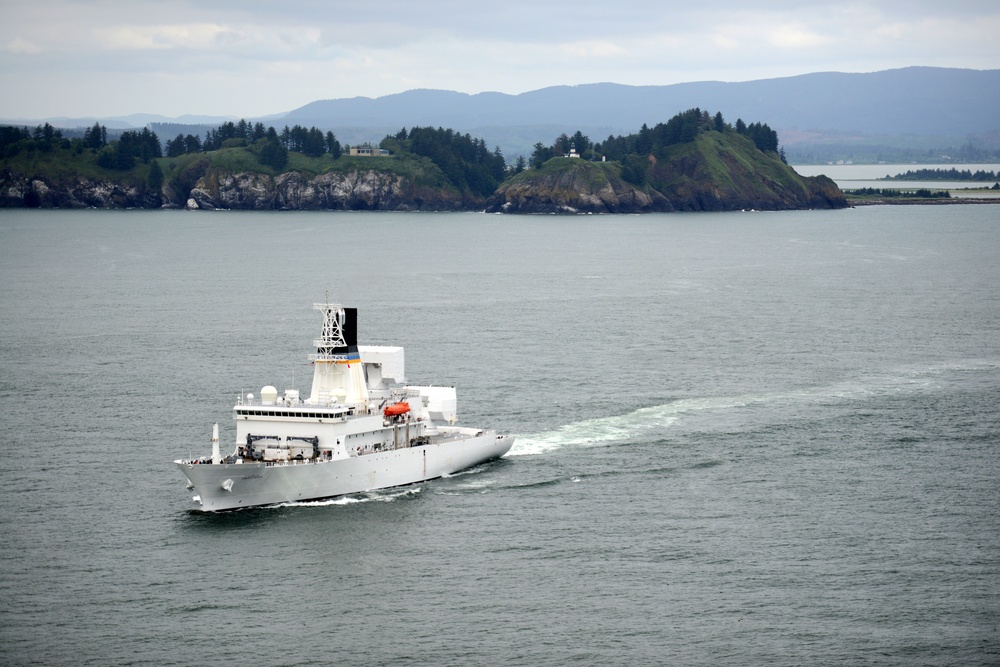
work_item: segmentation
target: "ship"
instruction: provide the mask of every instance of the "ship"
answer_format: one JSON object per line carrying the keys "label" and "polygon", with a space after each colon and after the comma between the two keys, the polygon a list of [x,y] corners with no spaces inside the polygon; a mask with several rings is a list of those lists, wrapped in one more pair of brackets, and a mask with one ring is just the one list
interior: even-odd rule
{"label": "ship", "polygon": [[323,314],[321,336],[312,343],[317,353],[308,355],[314,371],[310,395],[304,399],[295,388],[280,392],[272,385],[263,386],[258,395],[240,393],[233,408],[235,446],[227,456],[220,451],[218,423],[212,425],[211,456],[174,460],[194,491],[198,511],[213,512],[318,500],[419,483],[453,474],[505,455],[514,444],[514,436],[489,430],[456,425],[457,399],[455,387],[406,384],[404,348],[396,346],[357,345],[357,309],[324,302],[313,306]]}

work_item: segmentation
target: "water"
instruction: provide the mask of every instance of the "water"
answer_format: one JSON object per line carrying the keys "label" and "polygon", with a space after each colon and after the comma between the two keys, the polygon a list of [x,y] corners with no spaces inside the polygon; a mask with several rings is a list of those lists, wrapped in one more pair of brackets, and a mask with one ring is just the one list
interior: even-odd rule
{"label": "water", "polygon": [[[1000,415],[1000,226],[995,206],[875,207],[823,212],[572,217],[349,213],[0,212],[0,397],[3,409],[0,611],[0,663],[13,665],[372,664],[988,665],[1000,663]],[[231,438],[230,408],[237,394],[269,385],[309,390],[308,345],[320,329],[310,304],[329,296],[359,308],[362,342],[406,345],[409,380],[457,385],[461,421],[517,433],[519,442],[506,458],[443,480],[347,498],[214,516],[192,512],[191,494],[169,460],[208,451],[213,421]]]}
{"label": "water", "polygon": [[846,164],[824,165],[797,165],[793,167],[796,172],[804,176],[826,175],[835,181],[840,188],[847,190],[867,188],[905,190],[928,189],[934,191],[947,190],[952,191],[952,197],[1000,198],[1000,193],[986,189],[991,187],[998,181],[950,181],[934,180],[910,181],[882,180],[889,176],[896,176],[907,172],[923,169],[955,169],[972,172],[983,171],[996,172],[1000,171],[1000,165],[993,163],[941,165],[913,164]]}

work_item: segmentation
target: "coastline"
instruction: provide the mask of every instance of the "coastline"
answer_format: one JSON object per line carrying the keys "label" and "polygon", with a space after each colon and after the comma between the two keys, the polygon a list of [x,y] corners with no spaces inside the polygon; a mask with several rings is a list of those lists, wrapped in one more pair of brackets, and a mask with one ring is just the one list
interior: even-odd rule
{"label": "coastline", "polygon": [[956,205],[979,204],[1000,204],[1000,196],[995,197],[955,197],[946,199],[942,198],[887,198],[855,199],[847,198],[849,207],[866,206],[915,205]]}

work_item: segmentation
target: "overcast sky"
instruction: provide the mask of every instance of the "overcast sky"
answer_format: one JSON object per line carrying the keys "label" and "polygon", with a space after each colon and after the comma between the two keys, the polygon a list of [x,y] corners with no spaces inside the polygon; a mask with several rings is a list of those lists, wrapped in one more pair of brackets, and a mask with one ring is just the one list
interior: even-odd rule
{"label": "overcast sky", "polygon": [[867,72],[914,65],[1000,69],[1000,1],[903,1],[861,2],[690,0],[682,3],[659,0],[355,0],[239,0],[0,0],[0,118],[109,116],[139,113],[257,116],[288,111],[315,100],[361,96],[375,97],[417,88],[518,93],[553,85],[610,82],[637,85],[659,85],[702,80],[745,81],[822,71]]}

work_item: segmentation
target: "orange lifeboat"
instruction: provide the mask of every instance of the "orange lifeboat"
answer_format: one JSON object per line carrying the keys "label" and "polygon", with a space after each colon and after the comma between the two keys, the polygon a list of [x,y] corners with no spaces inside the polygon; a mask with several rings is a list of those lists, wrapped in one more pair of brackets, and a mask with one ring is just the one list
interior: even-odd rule
{"label": "orange lifeboat", "polygon": [[386,417],[402,415],[410,411],[410,405],[406,402],[401,402],[384,408],[383,412]]}

